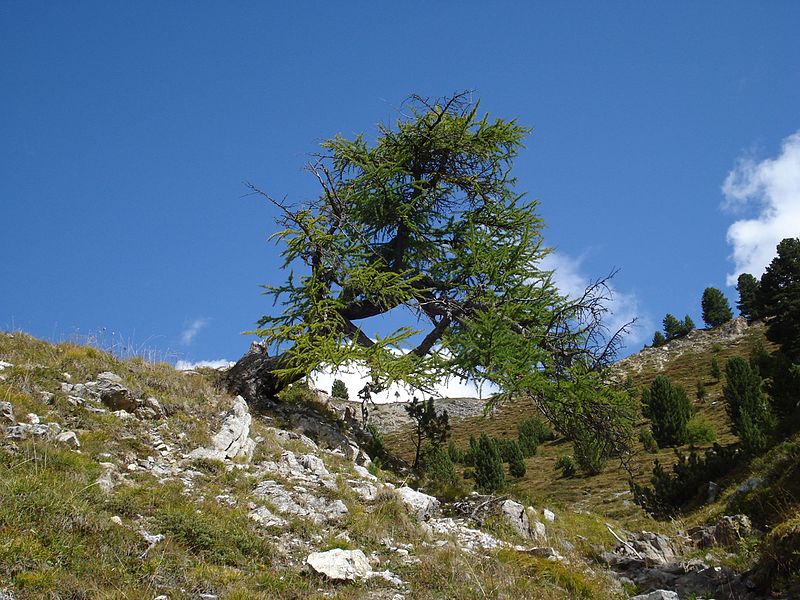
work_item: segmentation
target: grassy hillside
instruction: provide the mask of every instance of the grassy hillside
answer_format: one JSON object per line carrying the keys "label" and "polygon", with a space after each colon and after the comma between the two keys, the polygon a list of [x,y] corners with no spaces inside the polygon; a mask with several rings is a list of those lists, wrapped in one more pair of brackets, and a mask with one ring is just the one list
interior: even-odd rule
{"label": "grassy hillside", "polygon": [[[767,345],[762,324],[758,323],[746,330],[743,335],[718,341],[714,331],[695,331],[689,340],[678,340],[656,350],[646,349],[642,354],[621,362],[616,372],[617,378],[632,390],[633,396],[640,399],[641,391],[658,375],[664,375],[686,389],[697,415],[708,420],[715,428],[718,443],[725,445],[735,441],[722,399],[722,382],[713,378],[710,373],[712,359],[716,358],[724,370],[724,361],[733,356],[749,357],[752,348],[759,343]],[[521,479],[508,478],[513,493],[528,497],[535,502],[595,511],[600,514],[634,523],[642,523],[645,518],[640,508],[632,503],[626,471],[612,460],[604,472],[597,476],[564,478],[554,464],[561,455],[572,455],[572,444],[563,438],[543,443],[537,455],[526,460],[527,474]],[[484,432],[498,438],[516,439],[518,422],[538,412],[529,402],[506,402],[486,417],[478,416],[452,420],[452,438],[460,448],[467,448],[470,436],[477,437]],[[652,454],[644,450],[636,439],[635,446],[636,454],[631,464],[635,480],[640,483],[649,483],[654,458],[667,465],[675,461],[674,449],[666,448]],[[414,439],[408,429],[386,435],[387,445],[406,459],[413,459]],[[695,390],[699,381],[707,393],[702,401],[698,400]]]}
{"label": "grassy hillside", "polygon": [[[285,599],[340,598],[344,599],[535,598],[619,598],[621,589],[606,574],[588,568],[578,550],[568,555],[569,564],[514,550],[514,544],[525,543],[506,525],[494,521],[486,525],[500,547],[471,550],[454,533],[438,533],[416,521],[388,484],[401,482],[392,475],[373,468],[379,479],[371,480],[340,452],[288,431],[291,417],[300,415],[304,423],[332,416],[299,389],[284,397],[280,414],[254,414],[249,434],[258,442],[252,462],[188,457],[188,452],[210,443],[233,399],[215,387],[217,372],[184,373],[139,359],[122,360],[96,349],[69,344],[51,345],[21,333],[0,333],[0,402],[11,403],[16,422],[76,433],[79,448],[42,436],[19,440],[0,435],[0,597],[16,599],[137,599],[164,596],[171,600],[280,598]],[[134,397],[157,397],[164,413],[154,419],[116,413],[70,386],[92,381],[107,370],[116,374]],[[337,548],[363,550],[377,576],[346,584],[330,581],[304,567],[308,554]],[[287,489],[296,502],[313,491],[324,508],[340,502],[348,511],[332,521],[319,522],[307,516],[280,512],[272,497],[259,496],[255,489],[264,482]],[[311,465],[331,473],[326,486],[304,469],[301,485],[293,485],[292,474],[276,474],[276,464],[309,456]],[[607,537],[580,536],[567,515],[550,530],[577,547],[581,540],[611,544]],[[254,509],[268,509],[284,516],[281,523],[256,522]],[[357,487],[373,480],[376,491],[373,500],[359,495]],[[335,434],[344,424],[327,420]],[[6,419],[0,430],[13,426]]]}

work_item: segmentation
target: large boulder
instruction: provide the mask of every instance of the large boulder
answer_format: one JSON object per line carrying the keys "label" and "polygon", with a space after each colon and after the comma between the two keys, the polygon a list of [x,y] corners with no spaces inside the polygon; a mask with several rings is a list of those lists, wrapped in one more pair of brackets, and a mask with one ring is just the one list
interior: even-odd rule
{"label": "large boulder", "polygon": [[132,414],[140,406],[141,402],[134,398],[128,389],[123,386],[121,377],[111,372],[102,372],[97,377],[96,381],[86,385],[101,401],[113,411],[124,410]]}
{"label": "large boulder", "polygon": [[406,486],[397,489],[396,492],[401,501],[408,511],[420,521],[426,521],[438,514],[440,507],[439,501],[434,497],[415,490]]}
{"label": "large boulder", "polygon": [[361,550],[352,550],[335,549],[324,552],[311,553],[305,561],[314,571],[325,576],[334,581],[352,581],[368,577],[372,571],[368,559]]}

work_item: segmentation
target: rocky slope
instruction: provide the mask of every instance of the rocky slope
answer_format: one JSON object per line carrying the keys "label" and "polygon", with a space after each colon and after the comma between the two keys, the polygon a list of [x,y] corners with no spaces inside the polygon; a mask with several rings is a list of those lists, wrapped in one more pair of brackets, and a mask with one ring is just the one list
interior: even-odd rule
{"label": "rocky slope", "polygon": [[[94,349],[66,344],[54,346],[19,333],[0,336],[0,599],[49,598],[371,598],[622,598],[666,588],[651,598],[712,592],[751,598],[746,581],[729,570],[683,559],[699,542],[642,532],[632,534],[591,515],[554,511],[510,498],[473,495],[449,505],[409,487],[407,477],[378,470],[360,444],[365,436],[354,419],[341,419],[336,407],[296,386],[280,402],[253,413],[241,397],[232,397],[215,389],[215,372],[183,373],[139,360],[122,361]],[[705,543],[719,544],[713,534],[697,537]]]}

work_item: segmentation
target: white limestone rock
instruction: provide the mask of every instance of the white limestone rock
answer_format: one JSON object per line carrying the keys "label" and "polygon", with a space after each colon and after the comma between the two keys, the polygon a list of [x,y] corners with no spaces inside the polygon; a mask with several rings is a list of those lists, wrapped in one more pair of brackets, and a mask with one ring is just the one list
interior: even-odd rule
{"label": "white limestone rock", "polygon": [[247,463],[251,462],[256,442],[249,437],[251,423],[252,419],[246,402],[242,396],[237,396],[232,405],[225,415],[220,431],[212,439],[212,446],[208,448],[197,448],[188,455],[188,459],[206,459],[225,460],[242,459]]}
{"label": "white limestone rock", "polygon": [[420,521],[426,521],[438,514],[440,507],[439,501],[434,497],[412,489],[412,488],[405,486],[395,490],[399,498],[410,514],[414,516]]}
{"label": "white limestone rock", "polygon": [[328,551],[311,553],[306,559],[306,563],[316,572],[325,576],[334,581],[353,581],[368,577],[371,572],[371,568],[366,556],[361,550],[353,550],[333,549]]}

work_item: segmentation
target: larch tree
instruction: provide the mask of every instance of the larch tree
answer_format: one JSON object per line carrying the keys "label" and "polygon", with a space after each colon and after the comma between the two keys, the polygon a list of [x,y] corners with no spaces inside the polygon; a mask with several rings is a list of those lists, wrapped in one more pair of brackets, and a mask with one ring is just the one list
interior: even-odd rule
{"label": "larch tree", "polygon": [[[276,312],[263,317],[256,332],[262,338],[228,373],[229,388],[254,403],[272,398],[280,389],[323,366],[333,369],[356,361],[370,369],[373,391],[401,381],[424,393],[445,376],[491,383],[502,391],[496,398],[530,397],[556,425],[570,422],[569,387],[601,371],[614,359],[622,331],[608,331],[602,324],[610,294],[605,278],[592,284],[579,299],[560,294],[542,261],[547,254],[536,201],[528,201],[517,191],[511,165],[530,130],[514,121],[482,115],[468,94],[462,93],[437,101],[412,96],[395,125],[379,125],[374,143],[361,134],[350,140],[338,135],[322,143],[322,150],[307,167],[321,188],[318,198],[293,206],[251,186],[253,192],[267,199],[278,208],[281,230],[273,236],[281,243],[288,276],[283,284],[264,287],[276,300]],[[630,402],[608,402],[602,394],[597,404],[580,416],[602,435],[623,438],[634,418]],[[371,318],[390,313],[399,326],[382,336],[367,335],[364,329]]]}

